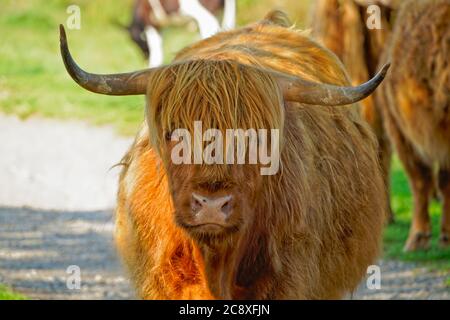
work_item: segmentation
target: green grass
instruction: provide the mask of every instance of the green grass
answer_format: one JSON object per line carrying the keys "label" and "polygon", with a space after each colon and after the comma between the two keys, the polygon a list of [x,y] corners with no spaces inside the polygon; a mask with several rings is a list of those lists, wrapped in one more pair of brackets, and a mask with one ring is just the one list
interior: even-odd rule
{"label": "green grass", "polygon": [[143,116],[143,97],[111,97],[92,94],[80,89],[70,78],[65,71],[59,53],[59,36],[58,25],[65,22],[67,18],[66,9],[71,2],[81,5],[82,30],[69,30],[68,35],[73,53],[80,65],[94,72],[117,72],[145,68],[145,62],[140,55],[140,52],[129,43],[126,33],[111,24],[110,19],[116,13],[128,11],[127,1],[109,1],[3,0],[0,4],[0,33],[2,37],[0,45],[0,110],[6,113],[13,113],[25,118],[34,115],[49,117],[85,119],[95,124],[111,124],[123,133],[133,133]]}
{"label": "green grass", "polygon": [[26,297],[20,294],[14,292],[10,289],[2,285],[0,285],[0,300],[25,300],[26,298]]}

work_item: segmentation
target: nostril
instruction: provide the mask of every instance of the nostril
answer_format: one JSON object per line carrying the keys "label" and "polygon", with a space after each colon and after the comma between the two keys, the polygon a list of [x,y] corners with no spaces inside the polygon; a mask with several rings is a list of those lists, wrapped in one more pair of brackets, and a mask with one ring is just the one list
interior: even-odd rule
{"label": "nostril", "polygon": [[221,208],[221,211],[227,215],[229,215],[232,209],[232,205],[231,201],[227,201],[226,204],[225,202]]}
{"label": "nostril", "polygon": [[233,197],[230,195],[218,197],[207,197],[194,193],[193,192],[191,199],[191,211],[195,214],[199,214],[203,211],[206,214],[219,214],[220,213],[224,215],[229,216],[233,208]]}
{"label": "nostril", "polygon": [[193,197],[191,200],[191,208],[194,213],[197,213],[202,207],[202,203],[198,200]]}

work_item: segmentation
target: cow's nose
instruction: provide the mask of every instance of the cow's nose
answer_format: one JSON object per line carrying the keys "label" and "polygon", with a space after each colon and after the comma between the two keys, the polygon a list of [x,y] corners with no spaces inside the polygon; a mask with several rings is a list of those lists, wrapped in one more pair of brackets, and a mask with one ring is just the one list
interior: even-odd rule
{"label": "cow's nose", "polygon": [[230,195],[214,197],[212,196],[207,197],[199,194],[193,193],[191,201],[191,207],[193,214],[197,217],[198,223],[215,223],[220,224],[225,222],[228,217],[231,213],[232,209],[232,201],[233,197]]}

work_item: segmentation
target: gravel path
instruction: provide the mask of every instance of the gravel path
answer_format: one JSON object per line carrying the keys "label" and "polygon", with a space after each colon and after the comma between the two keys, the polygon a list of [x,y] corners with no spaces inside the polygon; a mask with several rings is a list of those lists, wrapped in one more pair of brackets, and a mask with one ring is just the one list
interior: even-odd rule
{"label": "gravel path", "polygon": [[[41,119],[31,119],[24,122],[14,117],[0,115],[0,283],[5,283],[34,299],[132,299],[134,296],[115,252],[112,239],[113,223],[113,209],[117,182],[117,169],[109,170],[111,166],[118,162],[132,140],[116,136],[111,128],[94,128],[80,122],[63,122]],[[370,290],[362,283],[360,289],[353,295],[353,299],[450,299],[450,289],[444,286],[444,282],[448,274],[430,271],[417,265],[390,261],[380,262],[382,280],[380,290]],[[69,290],[66,283],[70,275],[66,270],[71,265],[79,266],[81,273],[81,289]]]}
{"label": "gravel path", "polygon": [[[132,298],[132,292],[122,270],[114,249],[112,240],[113,222],[112,208],[115,204],[118,168],[110,169],[121,159],[133,139],[118,137],[110,127],[94,128],[82,122],[74,121],[59,121],[36,118],[23,121],[13,116],[0,115],[0,283],[5,283],[33,298],[72,299],[109,299]],[[80,290],[69,290],[65,284],[68,277],[67,268],[72,265],[80,266],[82,286]]]}
{"label": "gravel path", "polygon": [[393,261],[380,261],[379,264],[381,272],[381,288],[373,290],[368,289],[365,281],[362,282],[359,289],[353,297],[355,299],[369,299],[392,300],[450,300],[450,288],[445,283],[450,273],[443,271],[432,271],[418,264]]}
{"label": "gravel path", "polygon": [[111,128],[92,128],[85,123],[73,121],[62,122],[45,119],[33,118],[24,122],[13,116],[0,115],[0,204],[4,206],[27,206],[43,209],[70,210],[96,210],[114,207],[117,182],[117,169],[110,168],[118,163],[131,143],[131,139],[118,137]]}
{"label": "gravel path", "polygon": [[[133,297],[132,291],[121,267],[113,246],[112,234],[113,230],[112,211],[49,211],[24,208],[14,208],[2,207],[0,211],[0,283],[6,283],[18,291],[32,298],[43,299],[128,299]],[[66,284],[70,277],[69,266],[76,266],[80,267],[81,283],[81,288],[70,290]]]}

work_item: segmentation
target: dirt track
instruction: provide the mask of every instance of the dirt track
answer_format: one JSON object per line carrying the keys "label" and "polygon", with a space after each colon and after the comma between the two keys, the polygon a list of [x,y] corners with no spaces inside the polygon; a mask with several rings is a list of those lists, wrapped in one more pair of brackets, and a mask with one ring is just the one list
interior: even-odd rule
{"label": "dirt track", "polygon": [[[132,291],[121,267],[113,246],[112,232],[113,228],[112,211],[83,211],[63,212],[29,209],[31,208],[0,208],[0,283],[6,283],[30,297],[40,299],[128,299],[133,297]],[[66,269],[73,264],[79,267],[81,272],[81,289],[69,290],[66,283],[70,274]]]}
{"label": "dirt track", "polygon": [[[62,122],[40,119],[34,119],[23,122],[14,117],[0,115],[0,283],[5,283],[35,299],[128,299],[134,297],[115,252],[112,239],[113,223],[112,208],[114,204],[117,181],[117,170],[109,171],[110,167],[119,161],[131,140],[116,136],[110,128],[94,128],[80,122]],[[360,290],[354,294],[353,299],[450,299],[450,289],[444,286],[446,275],[410,264],[389,261],[381,263],[382,278],[381,290],[369,290],[362,284]],[[81,273],[81,290],[69,290],[66,285],[67,268],[72,265],[80,266]]]}

